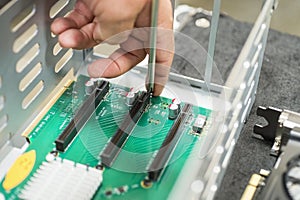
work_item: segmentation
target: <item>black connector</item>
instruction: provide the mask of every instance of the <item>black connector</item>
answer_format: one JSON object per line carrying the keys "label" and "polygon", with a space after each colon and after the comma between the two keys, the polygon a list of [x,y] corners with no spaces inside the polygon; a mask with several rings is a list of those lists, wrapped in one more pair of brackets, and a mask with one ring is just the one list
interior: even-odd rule
{"label": "black connector", "polygon": [[283,111],[283,110],[271,107],[266,108],[261,106],[259,106],[257,110],[257,115],[263,117],[269,123],[265,126],[264,126],[257,124],[254,127],[254,133],[263,137],[265,141],[266,140],[269,141],[274,142],[274,141],[276,137],[276,131],[279,124],[278,123],[279,118]]}
{"label": "black connector", "polygon": [[88,120],[97,107],[101,102],[106,94],[108,93],[109,89],[109,82],[105,81],[101,81],[99,85],[87,99],[79,109],[71,121],[68,125],[56,140],[55,142],[56,146],[56,149],[59,151],[64,152],[66,148],[71,142],[75,137],[77,134]]}
{"label": "black connector", "polygon": [[183,131],[182,128],[184,123],[188,117],[191,110],[192,106],[191,104],[185,104],[185,105],[178,117],[169,131],[159,150],[154,159],[150,165],[148,169],[148,177],[149,181],[154,182],[158,181],[162,175],[164,173],[162,173],[171,157],[178,142],[181,137]]}
{"label": "black connector", "polygon": [[137,98],[136,98],[132,106],[132,107],[128,113],[124,118],[124,119],[119,128],[113,136],[102,152],[100,156],[102,164],[108,167],[110,167],[120,152],[136,124],[139,120],[144,112],[146,108],[150,103],[150,93],[146,92],[144,92]]}

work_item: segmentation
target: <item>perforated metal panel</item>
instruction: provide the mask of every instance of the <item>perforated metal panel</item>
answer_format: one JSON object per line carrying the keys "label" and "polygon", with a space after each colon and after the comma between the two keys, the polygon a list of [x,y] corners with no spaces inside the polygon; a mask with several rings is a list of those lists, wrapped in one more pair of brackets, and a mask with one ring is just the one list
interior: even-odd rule
{"label": "perforated metal panel", "polygon": [[57,1],[53,0],[44,1],[34,0],[19,1],[15,0],[9,1],[0,1],[0,22],[1,26],[0,33],[0,45],[1,43],[0,53],[0,147],[3,147],[4,143],[8,141],[15,143],[12,145],[21,145],[26,140],[20,136],[27,126],[37,115],[44,107],[50,98],[49,95],[63,79],[67,74],[71,79],[73,74],[77,71],[83,58],[83,51],[75,51],[71,49],[62,49],[57,43],[57,38],[50,32],[50,25],[54,17],[66,15],[73,6],[75,1],[71,0],[61,0]]}

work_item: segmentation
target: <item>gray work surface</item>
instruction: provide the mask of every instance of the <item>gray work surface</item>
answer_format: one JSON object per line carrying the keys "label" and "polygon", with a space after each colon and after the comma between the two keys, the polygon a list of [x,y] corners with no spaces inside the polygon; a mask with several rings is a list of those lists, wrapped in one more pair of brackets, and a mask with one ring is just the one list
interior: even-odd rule
{"label": "gray work surface", "polygon": [[[288,109],[293,111],[300,112],[300,38],[272,30],[270,30],[262,68],[256,99],[250,115],[242,131],[232,156],[223,181],[216,195],[216,199],[240,199],[252,173],[257,173],[262,169],[272,169],[275,162],[275,158],[270,156],[269,153],[272,144],[256,139],[252,137],[253,127],[257,122],[262,122],[262,119],[256,116],[256,111],[259,106],[271,106],[283,109]],[[222,15],[220,18],[216,45],[215,58],[214,60],[224,80],[225,80],[239,53],[253,25],[235,20],[227,16]],[[209,18],[201,14],[196,14],[191,21],[183,28],[181,32],[188,35],[200,43],[207,49],[209,33],[209,28],[201,28],[195,26],[195,20],[204,17]],[[181,57],[175,56],[174,61],[173,69],[183,74],[196,77],[194,70]],[[184,47],[183,43],[177,42],[176,49],[189,55],[193,55],[194,52],[190,49]]]}

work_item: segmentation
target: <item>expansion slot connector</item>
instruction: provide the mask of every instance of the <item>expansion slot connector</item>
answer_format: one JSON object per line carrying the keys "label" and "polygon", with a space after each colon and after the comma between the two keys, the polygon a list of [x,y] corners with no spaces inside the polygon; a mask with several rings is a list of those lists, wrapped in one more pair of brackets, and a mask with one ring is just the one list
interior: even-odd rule
{"label": "expansion slot connector", "polygon": [[71,142],[87,121],[95,110],[95,109],[100,103],[109,90],[109,82],[105,81],[102,81],[99,85],[87,99],[79,109],[76,113],[74,117],[69,124],[64,130],[61,135],[55,140],[56,148],[59,151],[64,152],[66,148]]}
{"label": "expansion slot connector", "polygon": [[161,176],[163,171],[167,165],[175,149],[178,142],[181,137],[183,131],[182,131],[184,123],[188,117],[191,109],[193,105],[187,104],[186,103],[180,114],[169,131],[159,150],[151,164],[148,169],[148,176],[149,180],[147,181],[155,182],[159,180]]}
{"label": "expansion slot connector", "polygon": [[148,92],[143,92],[134,102],[132,107],[129,112],[124,118],[124,120],[118,129],[104,149],[100,156],[102,164],[109,167],[111,166],[118,155],[120,153],[121,149],[127,140],[132,131],[136,124],[137,123],[144,112],[146,108],[150,103],[150,95],[152,95]]}

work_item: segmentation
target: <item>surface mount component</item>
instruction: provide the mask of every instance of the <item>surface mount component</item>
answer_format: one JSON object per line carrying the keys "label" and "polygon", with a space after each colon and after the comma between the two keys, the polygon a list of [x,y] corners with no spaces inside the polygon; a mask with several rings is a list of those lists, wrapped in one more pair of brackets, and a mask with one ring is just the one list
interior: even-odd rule
{"label": "surface mount component", "polygon": [[[18,159],[16,166],[9,172],[0,186],[0,200],[2,195],[7,199],[47,199],[52,197],[56,199],[74,199],[76,195],[81,199],[149,199],[149,192],[153,199],[167,199],[179,174],[182,173],[182,166],[186,165],[187,161],[194,151],[195,145],[200,144],[200,138],[196,138],[190,135],[192,116],[196,116],[201,113],[209,117],[211,113],[209,109],[189,104],[180,117],[181,121],[172,126],[176,120],[168,120],[167,106],[172,103],[171,98],[161,97],[150,98],[150,92],[137,92],[133,105],[128,105],[126,101],[126,94],[131,88],[111,83],[109,92],[95,110],[95,112],[85,123],[77,136],[72,140],[72,144],[67,147],[64,152],[58,152],[54,142],[74,116],[74,108],[76,112],[89,97],[84,86],[89,77],[79,76],[59,98],[30,134],[30,143],[24,155]],[[153,181],[142,183],[147,175],[147,169],[158,151],[163,152],[162,148],[168,148],[167,153],[162,161],[167,160],[164,164],[163,176],[154,185]],[[113,147],[109,163],[113,167],[106,167],[99,156],[114,136],[116,138],[120,136]],[[94,174],[89,183],[83,183],[87,180],[81,178],[85,173],[88,179],[91,170],[97,170],[103,173],[103,180],[97,179],[98,173]],[[192,107],[188,119],[184,121],[184,114]],[[166,146],[161,147],[164,140],[171,141]],[[127,157],[126,152],[133,152],[135,156]],[[113,136],[119,128],[118,135]],[[160,170],[156,175],[163,174]],[[74,102],[74,94],[76,94],[76,98]],[[95,193],[94,188],[98,187]],[[134,168],[136,165],[140,169]],[[79,196],[76,190],[81,194]]]}
{"label": "surface mount component", "polygon": [[55,140],[56,148],[59,151],[64,152],[66,148],[75,137],[90,117],[95,110],[95,109],[100,103],[108,92],[109,90],[109,83],[106,81],[102,81],[99,85],[87,99],[79,109],[69,124],[64,130],[60,136]]}
{"label": "surface mount component", "polygon": [[152,95],[148,92],[143,92],[137,98],[134,102],[130,110],[126,116],[125,115],[124,120],[116,132],[111,139],[102,152],[100,156],[102,164],[109,167],[111,166],[118,155],[121,149],[125,143],[132,131],[136,124],[137,123],[147,107],[150,103],[150,95]]}
{"label": "surface mount component", "polygon": [[158,181],[160,178],[171,157],[174,150],[181,136],[183,131],[182,131],[185,121],[189,115],[190,111],[191,111],[192,105],[188,104],[185,104],[185,105],[171,128],[168,133],[159,150],[154,159],[150,165],[148,169],[148,177],[149,181],[154,182]]}

